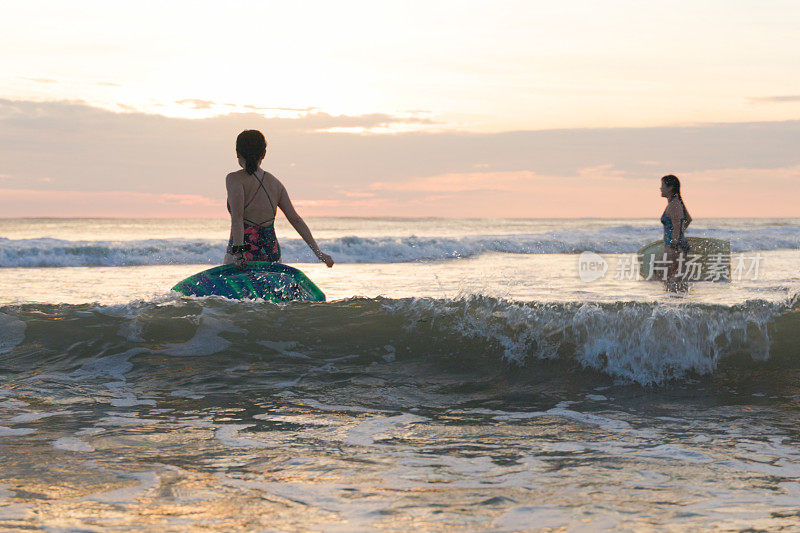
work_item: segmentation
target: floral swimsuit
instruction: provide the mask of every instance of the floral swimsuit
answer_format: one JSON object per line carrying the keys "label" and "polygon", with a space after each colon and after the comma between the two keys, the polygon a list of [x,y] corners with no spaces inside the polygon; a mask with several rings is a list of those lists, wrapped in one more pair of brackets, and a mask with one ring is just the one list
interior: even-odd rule
{"label": "floral swimsuit", "polygon": [[[262,261],[279,262],[281,257],[280,249],[274,227],[274,220],[267,225],[259,224],[244,218],[244,235],[243,244],[248,246],[248,250],[243,254],[246,261]],[[259,178],[254,172],[253,176],[259,181],[259,186],[254,194],[249,201],[245,204],[244,210],[250,205],[260,190],[264,191],[274,211],[275,207],[263,182],[263,178]],[[233,243],[233,236],[231,235],[228,245],[227,252],[231,254]],[[228,210],[230,213],[230,207],[228,204]]]}

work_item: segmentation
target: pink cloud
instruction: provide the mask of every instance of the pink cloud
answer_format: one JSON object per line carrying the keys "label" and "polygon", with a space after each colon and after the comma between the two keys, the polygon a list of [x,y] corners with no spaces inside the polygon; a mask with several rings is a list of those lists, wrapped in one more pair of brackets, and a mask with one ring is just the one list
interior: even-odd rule
{"label": "pink cloud", "polygon": [[[349,199],[345,198],[337,199],[307,200],[299,200],[293,201],[295,207],[304,208],[304,213],[313,216],[317,215],[326,216],[347,216],[364,214],[359,212],[359,210],[379,207],[384,211],[387,207],[391,208],[392,201],[385,198],[373,198],[369,197],[361,198],[356,195],[355,199]],[[322,212],[321,210],[334,209],[335,211],[330,212],[326,211]]]}
{"label": "pink cloud", "polygon": [[[126,191],[42,191],[27,189],[0,189],[0,213],[6,217],[142,217],[146,218],[199,217],[228,217],[224,198],[211,198],[195,194],[145,193]],[[358,197],[350,198],[343,196],[339,198],[295,200],[294,204],[304,216],[348,215],[377,216],[391,210],[395,202],[386,198]]]}
{"label": "pink cloud", "polygon": [[186,194],[159,194],[157,201],[162,204],[172,205],[191,206],[214,207],[218,207],[220,204],[219,200],[213,199],[198,195]]}
{"label": "pink cloud", "polygon": [[[382,212],[368,213],[372,215],[440,216],[555,217],[583,217],[620,218],[658,216],[665,203],[659,192],[660,182],[658,173],[650,177],[634,176],[606,165],[583,169],[568,177],[539,174],[530,171],[449,173],[394,182],[375,182],[368,186],[383,202],[361,207],[381,206]],[[695,217],[792,217],[800,215],[796,202],[800,194],[800,166],[778,169],[728,169],[679,173],[683,185],[684,199]],[[357,191],[349,191],[348,196],[356,195]]]}
{"label": "pink cloud", "polygon": [[519,193],[540,191],[542,186],[548,186],[552,183],[559,183],[563,186],[567,186],[579,180],[596,180],[600,179],[616,181],[621,181],[628,179],[626,174],[607,165],[596,167],[581,169],[575,177],[557,177],[539,174],[529,171],[487,172],[453,173],[417,178],[399,182],[376,182],[370,185],[371,189],[379,191],[388,191],[430,193],[434,192],[451,193],[483,191],[492,192],[502,191]]}
{"label": "pink cloud", "polygon": [[[589,216],[612,217],[650,216],[664,205],[658,194],[658,177],[669,171],[683,179],[688,204],[696,216],[800,216],[798,184],[800,120],[655,128],[601,128],[573,130],[503,132],[480,134],[428,130],[436,127],[407,114],[389,115],[332,116],[315,109],[291,111],[289,117],[267,118],[255,113],[237,113],[206,119],[176,119],[141,113],[117,113],[76,102],[29,102],[0,99],[0,159],[6,178],[0,178],[1,187],[17,192],[0,191],[0,216],[224,216],[224,174],[236,168],[232,145],[238,131],[256,126],[269,134],[270,146],[266,167],[283,181],[305,216],[457,216],[470,217]],[[382,128],[387,125],[424,126],[426,132],[392,135],[312,133],[338,127]],[[109,177],[134,192],[80,193],[109,187]],[[55,185],[38,181],[47,175],[56,179]],[[55,186],[71,192],[51,191]]]}
{"label": "pink cloud", "polygon": [[372,192],[357,191],[339,190],[337,192],[349,198],[370,198],[375,196],[376,194]]}
{"label": "pink cloud", "polygon": [[[658,173],[650,177],[632,176],[608,166],[585,168],[570,177],[554,176],[527,171],[449,173],[394,182],[376,182],[362,188],[341,189],[324,198],[295,199],[295,204],[304,216],[404,216],[557,218],[562,217],[599,217],[603,218],[658,217],[665,202],[660,196]],[[8,217],[56,216],[139,217],[226,217],[225,200],[196,194],[147,193],[127,191],[42,191],[0,188],[0,213]],[[684,200],[695,218],[724,217],[800,217],[796,200],[800,195],[800,166],[775,169],[730,169],[677,173],[683,184]]]}

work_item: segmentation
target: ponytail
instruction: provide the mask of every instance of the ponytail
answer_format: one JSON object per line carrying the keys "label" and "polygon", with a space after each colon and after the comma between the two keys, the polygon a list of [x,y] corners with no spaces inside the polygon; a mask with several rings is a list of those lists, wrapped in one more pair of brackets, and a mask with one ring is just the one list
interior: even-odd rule
{"label": "ponytail", "polygon": [[680,202],[684,211],[684,219],[688,220],[691,218],[682,198],[680,188],[680,181],[676,176],[672,175],[666,175],[661,178],[664,184],[672,189],[673,195],[674,197],[676,194]]}
{"label": "ponytail", "polygon": [[684,211],[685,219],[690,219],[691,217],[680,194],[681,193],[678,193],[678,197],[680,201]]}
{"label": "ponytail", "polygon": [[246,157],[245,160],[245,169],[248,174],[254,174],[256,169],[257,169],[258,163],[253,157]]}

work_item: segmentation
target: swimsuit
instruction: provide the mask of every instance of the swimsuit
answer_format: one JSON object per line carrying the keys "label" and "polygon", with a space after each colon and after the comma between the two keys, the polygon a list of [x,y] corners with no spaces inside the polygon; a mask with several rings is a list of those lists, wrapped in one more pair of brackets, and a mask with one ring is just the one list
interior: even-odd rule
{"label": "swimsuit", "polygon": [[[248,245],[249,250],[244,253],[244,259],[248,261],[262,261],[279,262],[281,257],[280,249],[274,229],[274,225],[264,226],[244,224],[244,233],[243,244]],[[231,246],[233,246],[233,240],[231,236],[228,246],[228,253],[231,253]]]}
{"label": "swimsuit", "polygon": [[[665,211],[660,220],[664,227],[664,241],[665,247],[671,244],[673,232],[673,226],[671,218],[667,215]],[[684,235],[684,216],[682,216],[680,221],[681,227],[678,240],[676,244],[681,251],[688,252],[690,248],[690,246]]]}
{"label": "swimsuit", "polygon": [[[244,259],[248,261],[262,261],[279,262],[281,256],[280,249],[274,227],[274,219],[267,225],[256,223],[244,217],[244,233],[243,244],[248,246],[248,250],[244,254]],[[247,208],[253,201],[260,190],[263,190],[267,197],[274,212],[275,212],[275,207],[263,182],[254,172],[253,176],[259,181],[259,186],[251,198],[245,205],[243,210]],[[233,243],[233,236],[231,235],[228,245],[227,253],[231,254]],[[230,214],[230,206],[228,203],[228,210]]]}

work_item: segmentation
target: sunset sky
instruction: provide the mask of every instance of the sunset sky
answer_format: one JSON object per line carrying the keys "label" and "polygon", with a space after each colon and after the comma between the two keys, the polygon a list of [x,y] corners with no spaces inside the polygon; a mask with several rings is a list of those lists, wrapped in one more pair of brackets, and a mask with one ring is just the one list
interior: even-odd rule
{"label": "sunset sky", "polygon": [[686,202],[696,217],[800,216],[800,3],[795,1],[562,1],[458,1],[394,2],[0,2],[0,216],[224,216],[224,175],[235,169],[234,140],[241,129],[262,129],[270,143],[264,166],[284,182],[303,215],[355,216],[657,217],[663,204],[658,191],[658,177],[673,172],[682,179]]}

